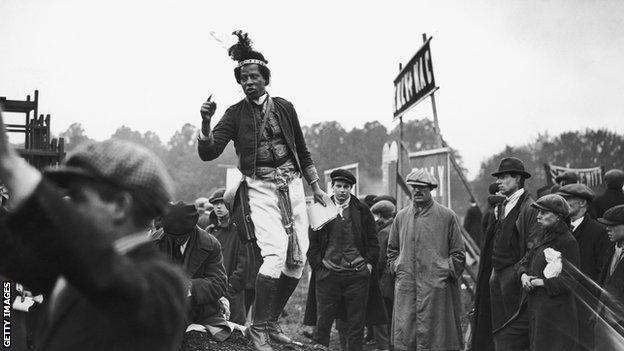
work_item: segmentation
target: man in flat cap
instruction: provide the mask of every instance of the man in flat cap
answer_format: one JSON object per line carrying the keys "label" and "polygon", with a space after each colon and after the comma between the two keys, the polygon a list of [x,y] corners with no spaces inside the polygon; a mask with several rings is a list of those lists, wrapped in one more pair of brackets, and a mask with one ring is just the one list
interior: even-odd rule
{"label": "man in flat cap", "polygon": [[230,321],[244,326],[246,317],[244,294],[247,270],[254,269],[247,266],[252,263],[248,259],[249,255],[247,247],[240,239],[232,222],[229,213],[229,208],[231,208],[231,201],[226,202],[224,198],[225,192],[225,188],[215,190],[209,200],[213,207],[213,211],[210,215],[210,219],[207,231],[215,237],[221,245],[225,269],[228,277],[228,286],[226,295],[230,303]]}
{"label": "man in flat cap", "polygon": [[265,56],[252,48],[251,41],[246,33],[237,30],[238,42],[229,49],[230,58],[238,62],[233,74],[246,95],[245,99],[228,108],[213,130],[209,124],[217,106],[210,98],[201,106],[202,134],[198,144],[198,154],[203,161],[214,160],[221,154],[228,143],[233,141],[239,159],[238,166],[245,179],[241,184],[242,193],[247,190],[247,196],[242,196],[250,213],[241,217],[246,221],[237,225],[246,230],[245,238],[256,242],[264,260],[257,277],[253,322],[248,331],[256,350],[273,350],[268,342],[269,338],[287,345],[293,341],[283,333],[278,322],[278,318],[302,275],[308,243],[307,232],[309,227],[302,176],[311,187],[316,200],[322,203],[325,195],[318,183],[319,178],[306,143],[293,104],[282,98],[269,96],[266,90],[271,74]]}
{"label": "man in flat cap", "polygon": [[70,153],[63,165],[43,175],[20,158],[9,143],[0,113],[0,182],[6,184],[11,195],[9,202],[10,212],[0,225],[0,244],[3,250],[0,260],[0,273],[20,282],[46,297],[42,310],[44,323],[38,326],[35,337],[37,350],[177,350],[181,342],[185,325],[188,292],[182,272],[162,257],[147,235],[151,219],[164,213],[172,196],[172,182],[158,158],[145,148],[125,141],[113,140],[83,144]]}
{"label": "man in flat cap", "polygon": [[406,183],[411,187],[413,203],[399,211],[391,228],[388,244],[388,268],[396,275],[392,330],[392,343],[397,350],[417,350],[421,349],[440,350],[459,350],[463,348],[462,330],[460,320],[461,315],[460,280],[465,264],[465,249],[458,218],[454,212],[433,200],[431,192],[438,187],[438,182],[430,173],[423,169],[416,169],[407,176]]}
{"label": "man in flat cap", "polygon": [[160,250],[171,260],[181,266],[190,280],[189,296],[191,312],[189,323],[204,325],[214,338],[218,341],[224,341],[232,331],[227,324],[222,313],[220,299],[225,295],[227,287],[227,278],[223,264],[220,244],[216,238],[197,226],[198,213],[194,204],[179,201],[169,206],[168,212],[162,219],[163,231],[164,235],[158,239],[156,243]]}
{"label": "man in flat cap", "polygon": [[624,204],[624,192],[623,188],[624,184],[624,171],[617,169],[613,169],[606,172],[604,176],[604,180],[606,188],[602,194],[596,197],[592,203],[592,207],[597,218],[602,217],[606,210],[615,206]]}
{"label": "man in flat cap", "polygon": [[595,298],[592,294],[594,284],[598,282],[604,261],[610,245],[605,226],[594,220],[587,212],[594,197],[594,192],[584,184],[573,183],[560,187],[558,194],[564,197],[570,206],[571,210],[570,217],[572,233],[578,243],[580,254],[580,266],[578,267],[585,276],[579,280],[581,287],[576,290],[580,300],[577,306],[579,318],[579,344],[586,349],[591,349],[594,343],[593,338],[593,327],[589,321],[596,306],[593,302]]}
{"label": "man in flat cap", "polygon": [[387,322],[385,310],[379,311],[378,306],[384,307],[379,288],[376,268],[379,256],[379,246],[376,234],[376,228],[373,216],[367,206],[351,195],[351,190],[356,181],[355,177],[347,170],[337,169],[330,174],[333,193],[332,198],[339,210],[339,216],[319,230],[309,232],[310,246],[307,256],[313,270],[312,279],[315,285],[316,306],[316,328],[315,340],[325,347],[329,346],[331,327],[335,319],[340,319],[339,331],[344,351],[362,350],[364,326],[386,324]]}
{"label": "man in flat cap", "polygon": [[[476,350],[484,350],[511,351],[528,349],[528,321],[525,314],[518,315],[522,294],[522,287],[516,275],[516,265],[528,251],[537,221],[537,210],[531,207],[533,200],[524,188],[525,180],[532,176],[525,169],[522,161],[514,156],[501,159],[498,170],[492,174],[496,179],[500,194],[506,197],[502,204],[496,208],[496,221],[486,233],[479,264],[479,273],[475,305],[475,331],[472,348]],[[490,316],[490,326],[485,320]]]}
{"label": "man in flat cap", "polygon": [[609,351],[621,350],[624,344],[624,262],[621,261],[624,256],[624,205],[618,205],[607,210],[598,221],[605,225],[611,242],[614,243],[609,249],[599,281],[601,286],[604,290],[600,298],[595,327],[595,339],[594,350],[604,350]]}

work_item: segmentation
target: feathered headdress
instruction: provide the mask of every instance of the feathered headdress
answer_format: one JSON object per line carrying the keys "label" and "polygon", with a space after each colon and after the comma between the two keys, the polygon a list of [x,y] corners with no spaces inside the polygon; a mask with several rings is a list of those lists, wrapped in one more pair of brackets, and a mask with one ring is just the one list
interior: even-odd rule
{"label": "feathered headdress", "polygon": [[247,64],[257,64],[261,66],[266,66],[268,62],[260,52],[254,50],[252,46],[252,42],[247,33],[245,33],[241,30],[236,30],[232,34],[238,36],[238,42],[230,47],[228,50],[229,55],[233,60],[238,62],[238,66],[240,67]]}

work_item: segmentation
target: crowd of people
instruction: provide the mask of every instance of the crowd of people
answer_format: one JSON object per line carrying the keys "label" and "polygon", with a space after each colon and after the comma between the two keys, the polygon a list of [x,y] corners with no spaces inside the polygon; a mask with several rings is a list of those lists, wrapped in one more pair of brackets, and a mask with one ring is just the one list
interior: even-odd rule
{"label": "crowd of people", "polygon": [[[621,262],[624,243],[624,171],[611,170],[605,174],[606,192],[598,196],[570,173],[557,180],[561,182],[534,201],[524,185],[531,175],[517,157],[504,158],[495,172],[484,217],[474,202],[461,226],[458,215],[432,198],[439,181],[425,169],[412,170],[405,178],[412,200],[401,210],[391,195],[359,197],[351,195],[357,177],[342,168],[330,173],[332,198],[320,188],[318,173],[304,139],[294,106],[285,99],[269,96],[265,89],[271,78],[265,57],[254,49],[246,33],[236,32],[239,42],[229,50],[237,65],[233,74],[247,97],[226,110],[218,124],[210,126],[217,104],[209,98],[201,107],[202,127],[197,152],[203,161],[215,160],[233,140],[243,177],[237,185],[192,202],[174,201],[173,182],[154,153],[134,144],[117,140],[84,143],[71,152],[60,166],[40,172],[24,161],[10,145],[0,113],[0,183],[6,185],[0,215],[0,274],[25,287],[9,296],[44,296],[30,339],[36,350],[179,350],[185,331],[202,331],[219,343],[242,332],[256,351],[271,351],[276,343],[294,347],[299,343],[281,329],[280,318],[308,263],[311,273],[303,324],[310,327],[304,332],[315,349],[329,349],[332,327],[337,329],[343,351],[362,351],[366,342],[377,350],[545,350],[621,350],[624,346],[624,266]],[[466,261],[465,230],[481,246],[470,341],[466,343],[461,321],[463,314],[461,288]],[[336,217],[317,230],[310,229],[303,183],[309,185],[315,202],[337,207]]]}

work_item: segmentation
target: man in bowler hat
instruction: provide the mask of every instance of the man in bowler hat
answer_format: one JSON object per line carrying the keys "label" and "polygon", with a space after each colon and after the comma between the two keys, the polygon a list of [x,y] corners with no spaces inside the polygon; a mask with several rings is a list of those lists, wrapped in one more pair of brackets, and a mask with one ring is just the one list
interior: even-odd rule
{"label": "man in bowler hat", "polygon": [[496,179],[500,193],[507,198],[496,208],[496,221],[487,231],[479,265],[478,281],[475,299],[475,329],[472,345],[473,350],[519,351],[528,349],[528,335],[529,325],[525,314],[516,316],[520,306],[522,294],[522,286],[516,276],[516,265],[528,251],[536,223],[537,210],[531,207],[533,200],[524,188],[525,180],[531,177],[520,158],[508,157],[501,160],[498,170],[492,174]]}

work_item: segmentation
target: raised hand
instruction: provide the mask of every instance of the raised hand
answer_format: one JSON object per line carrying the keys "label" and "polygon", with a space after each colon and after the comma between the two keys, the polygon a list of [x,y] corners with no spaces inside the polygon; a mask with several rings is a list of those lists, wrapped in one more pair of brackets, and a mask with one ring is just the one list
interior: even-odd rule
{"label": "raised hand", "polygon": [[200,111],[201,116],[204,123],[210,123],[210,121],[215,112],[217,107],[216,102],[212,101],[212,93],[202,105]]}

